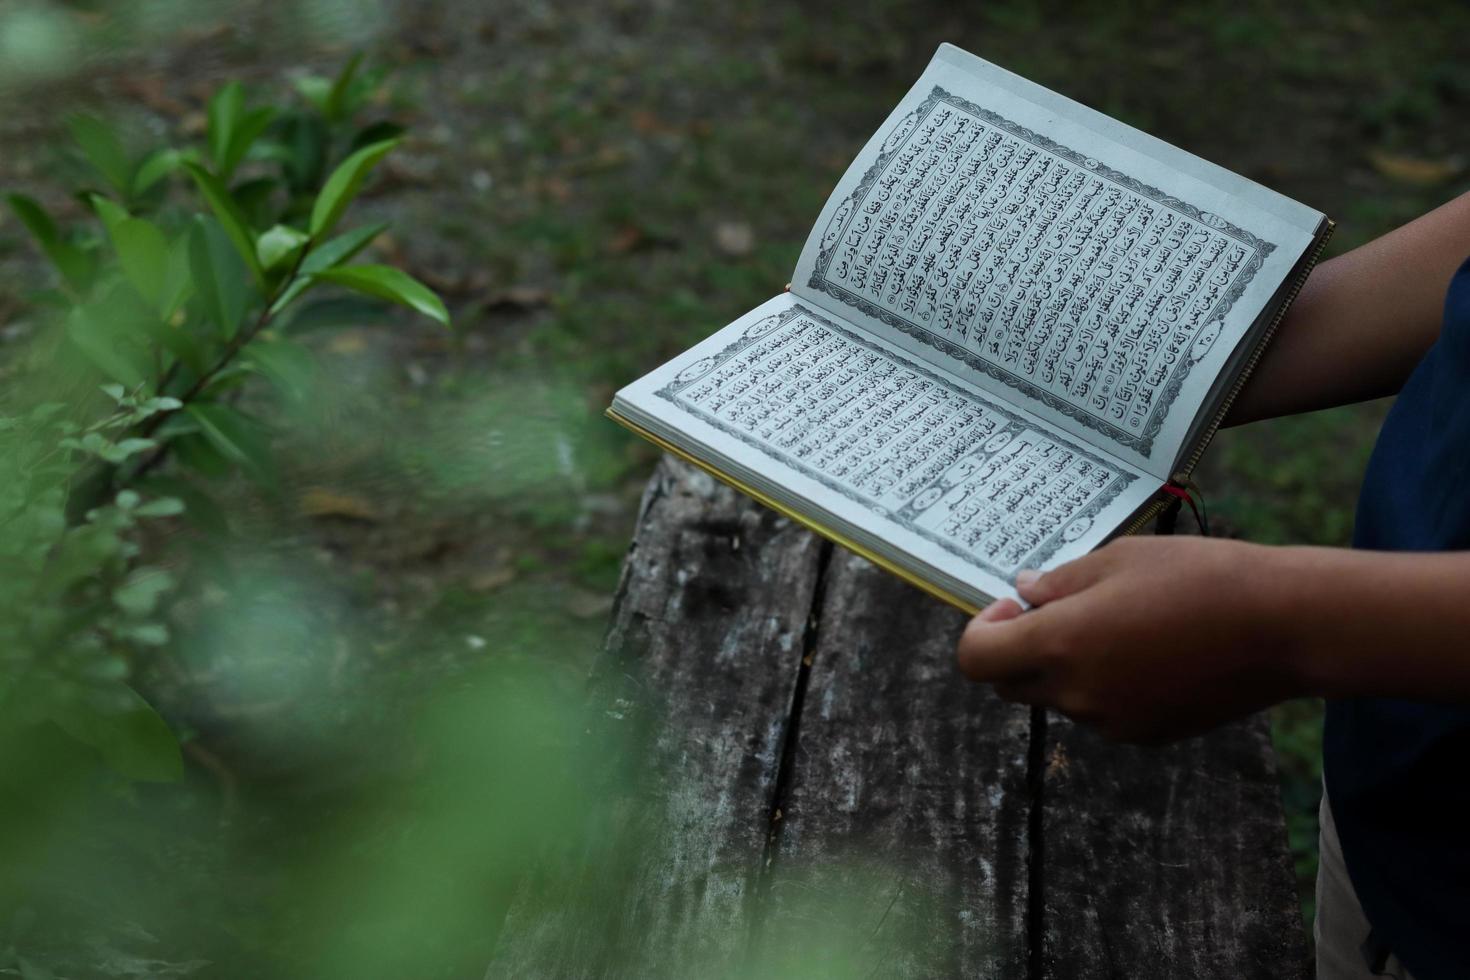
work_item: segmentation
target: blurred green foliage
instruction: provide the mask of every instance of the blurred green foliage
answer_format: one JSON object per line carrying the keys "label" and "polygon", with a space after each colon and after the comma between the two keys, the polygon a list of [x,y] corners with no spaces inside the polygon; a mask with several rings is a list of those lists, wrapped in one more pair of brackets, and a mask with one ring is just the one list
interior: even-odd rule
{"label": "blurred green foliage", "polygon": [[[121,736],[75,726],[112,750],[114,766],[51,723],[6,727],[1,760],[0,869],[0,974],[30,976],[479,976],[516,878],[542,848],[586,848],[607,881],[579,915],[601,915],[631,887],[620,873],[640,845],[572,814],[605,813],[611,786],[631,808],[658,809],[660,787],[634,787],[624,764],[644,747],[633,737],[584,738],[583,687],[651,453],[599,418],[612,390],[779,290],[835,178],[942,40],[946,39],[1339,217],[1336,252],[1358,245],[1467,186],[1459,140],[1470,101],[1470,72],[1459,50],[1470,16],[1462,4],[1272,3],[920,3],[661,5],[625,0],[488,9],[471,3],[29,0],[0,6],[1,186],[22,190],[51,216],[50,273],[40,271],[26,213],[0,217],[0,408],[7,418],[0,507],[14,507],[14,473],[71,489],[75,471],[114,473],[89,510],[28,491],[36,543],[98,525],[95,573],[62,605],[0,585],[18,616],[72,610],[123,654],[94,660]],[[1369,406],[1222,433],[1200,474],[1215,519],[1254,540],[1345,544],[1360,467],[1382,409]],[[376,167],[338,248],[414,274],[454,307],[457,333],[412,329],[360,295],[403,285],[390,273],[320,284],[290,300],[216,378],[226,420],[149,401],[179,397],[232,339],[225,323],[247,324],[332,211],[314,193],[352,152],[401,139]],[[1319,710],[1296,703],[1274,715],[1292,838],[1306,889],[1314,869]],[[169,322],[157,344],[208,320],[200,351],[163,349],[182,366],[166,393],[148,388],[157,366],[95,324]],[[825,917],[834,940],[770,972],[854,973],[865,949],[849,908]],[[122,685],[130,678],[183,743],[183,777],[164,785],[127,780],[133,738],[162,775],[179,767],[157,722]],[[338,72],[348,49],[365,43],[392,73]],[[891,875],[876,867],[852,878],[849,907]],[[170,446],[134,489],[128,475],[157,452],[127,438]],[[182,325],[162,318],[186,281]],[[112,293],[75,293],[101,271]],[[69,333],[56,318],[86,308]]]}
{"label": "blurred green foliage", "polygon": [[[308,305],[308,293],[333,289],[398,303],[448,325],[448,312],[435,293],[392,265],[348,263],[386,227],[380,223],[338,233],[338,225],[375,165],[397,145],[398,129],[382,121],[361,128],[352,123],[377,85],[353,59],[335,79],[301,78],[305,106],[250,106],[238,82],[224,86],[209,99],[205,146],[135,152],[102,119],[81,113],[68,119],[70,134],[102,190],[76,190],[94,220],[79,228],[61,228],[40,203],[22,194],[8,195],[10,208],[54,268],[57,285],[32,296],[45,326],[17,357],[0,404],[0,612],[0,780],[6,799],[26,801],[0,816],[0,920],[23,922],[27,933],[49,936],[82,912],[71,892],[85,893],[66,852],[112,830],[75,811],[85,802],[133,792],[125,780],[176,782],[185,772],[177,739],[150,701],[157,686],[137,681],[162,664],[185,668],[182,651],[209,657],[209,644],[226,635],[252,649],[287,650],[304,639],[305,610],[279,593],[279,577],[253,599],[236,557],[227,556],[228,514],[213,504],[209,480],[238,469],[270,488],[276,469],[268,424],[239,405],[255,375],[271,381],[286,401],[302,401],[314,373],[314,357],[290,335],[295,325],[357,324],[358,308],[335,298]],[[304,678],[306,661],[220,657],[233,697],[267,697]],[[84,946],[42,953],[14,934],[0,962],[28,977],[76,971],[127,975],[75,960],[102,955]],[[225,561],[211,571],[160,545],[145,551],[143,526],[182,516],[196,524],[191,548]],[[177,613],[223,577],[235,579],[215,623],[203,632]],[[173,174],[187,175],[202,201],[169,193]]]}
{"label": "blurred green foliage", "polygon": [[[248,106],[239,83],[226,85],[208,101],[207,150],[165,148],[134,156],[105,122],[84,114],[69,119],[72,137],[111,195],[80,189],[101,227],[63,231],[35,199],[10,194],[9,205],[55,267],[61,285],[38,299],[56,310],[53,330],[39,338],[4,405],[6,566],[0,590],[0,632],[12,637],[0,683],[11,723],[30,727],[47,720],[96,749],[123,774],[142,779],[176,779],[181,765],[165,724],[125,682],[141,649],[168,645],[169,631],[159,607],[177,583],[171,570],[136,562],[141,549],[133,533],[140,520],[174,517],[208,496],[201,484],[175,476],[150,480],[169,452],[206,477],[237,467],[268,484],[275,469],[266,424],[235,404],[239,386],[255,373],[271,380],[287,398],[301,399],[313,373],[311,354],[287,335],[299,307],[306,318],[319,309],[296,302],[319,285],[336,286],[410,307],[447,325],[449,316],[438,296],[391,265],[346,264],[382,230],[382,224],[332,235],[369,172],[397,143],[379,139],[383,123],[357,132],[341,162],[334,162],[333,137],[374,87],[359,80],[355,58],[335,80],[302,79],[312,113]],[[175,204],[166,194],[167,177],[179,169],[189,174],[208,207],[204,213]],[[252,155],[277,167],[235,182],[236,171]],[[71,397],[30,405],[37,392]]]}

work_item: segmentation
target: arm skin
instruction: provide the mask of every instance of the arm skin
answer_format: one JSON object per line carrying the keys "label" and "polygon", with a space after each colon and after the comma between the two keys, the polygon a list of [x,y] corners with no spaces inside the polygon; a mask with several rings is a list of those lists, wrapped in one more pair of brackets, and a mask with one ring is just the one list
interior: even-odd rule
{"label": "arm skin", "polygon": [[[1424,554],[1265,546],[1213,538],[1124,538],[1043,574],[1021,573],[1017,592],[1035,608],[1025,612],[1010,598],[997,601],[972,620],[958,644],[959,667],[972,679],[993,684],[1004,699],[1053,708],[1118,740],[1153,742],[1188,736],[1294,696],[1380,696],[1470,704],[1470,552]],[[1445,288],[1470,249],[1470,195],[1466,195],[1387,235],[1318,267],[1282,325],[1281,334],[1232,410],[1230,425],[1395,393],[1439,334]]]}
{"label": "arm skin", "polygon": [[1465,652],[1470,629],[1470,553],[1386,553],[1310,547],[1273,547],[1228,540],[1185,537],[1125,538],[1019,585],[1020,594],[1037,608],[1024,613],[1012,599],[998,600],[971,621],[959,643],[959,667],[974,680],[989,682],[1008,700],[1051,707],[1117,740],[1152,742],[1192,735],[1292,696],[1381,696],[1470,704],[1470,658]]}
{"label": "arm skin", "polygon": [[1439,334],[1444,298],[1452,274],[1470,253],[1470,194],[1464,194],[1431,212],[1352,251],[1320,264],[1312,273],[1282,323],[1277,336],[1225,420],[1228,426],[1395,394]]}

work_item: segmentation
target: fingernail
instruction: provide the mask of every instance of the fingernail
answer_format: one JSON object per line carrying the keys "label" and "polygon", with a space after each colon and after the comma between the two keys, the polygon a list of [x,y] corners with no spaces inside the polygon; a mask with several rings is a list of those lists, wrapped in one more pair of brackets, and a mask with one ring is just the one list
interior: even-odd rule
{"label": "fingernail", "polygon": [[1041,572],[1030,569],[1025,569],[1017,572],[1015,579],[1015,584],[1018,589],[1030,587],[1041,577]]}

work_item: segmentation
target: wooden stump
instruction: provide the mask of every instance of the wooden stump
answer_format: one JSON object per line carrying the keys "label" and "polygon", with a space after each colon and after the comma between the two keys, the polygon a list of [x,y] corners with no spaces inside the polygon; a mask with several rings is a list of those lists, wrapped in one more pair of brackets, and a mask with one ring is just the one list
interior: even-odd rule
{"label": "wooden stump", "polygon": [[1056,716],[1006,704],[957,673],[953,654],[964,616],[684,465],[666,459],[648,485],[603,655],[591,682],[591,738],[619,739],[626,764],[612,773],[578,851],[548,857],[546,873],[525,882],[505,922],[490,976],[625,977],[791,976],[1239,978],[1303,976],[1306,955],[1267,725],[1260,717],[1163,750],[1112,746]]}

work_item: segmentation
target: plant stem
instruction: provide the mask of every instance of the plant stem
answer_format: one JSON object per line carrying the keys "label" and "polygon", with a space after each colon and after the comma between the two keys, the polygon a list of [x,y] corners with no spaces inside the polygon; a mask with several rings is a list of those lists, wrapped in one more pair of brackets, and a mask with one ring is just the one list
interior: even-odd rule
{"label": "plant stem", "polygon": [[[208,385],[272,320],[272,309],[281,295],[295,279],[312,244],[309,239],[299,253],[290,271],[266,299],[255,322],[247,328],[236,332],[227,345],[224,352],[216,364],[202,375],[183,393],[177,397],[186,406],[202,392]],[[169,447],[166,443],[159,446],[130,473],[128,480],[137,480],[157,466],[167,455]],[[181,408],[159,413],[148,420],[140,431],[143,438],[151,437],[167,419],[178,413]]]}

